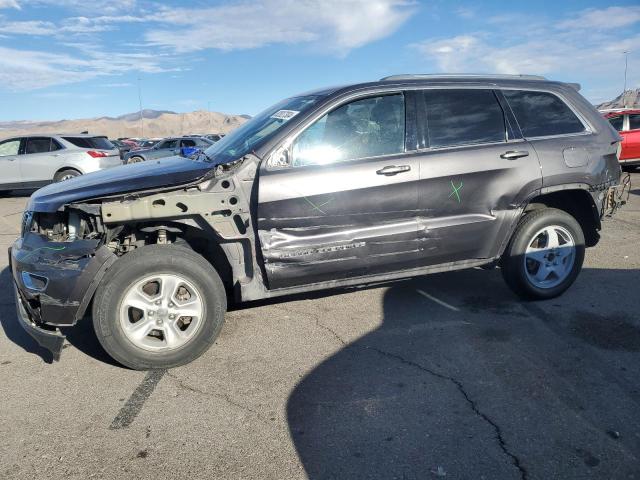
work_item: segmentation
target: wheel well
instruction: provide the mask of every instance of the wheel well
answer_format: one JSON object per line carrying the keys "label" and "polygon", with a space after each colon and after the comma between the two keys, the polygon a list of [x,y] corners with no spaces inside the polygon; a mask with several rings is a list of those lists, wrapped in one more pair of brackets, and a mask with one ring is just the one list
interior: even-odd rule
{"label": "wheel well", "polygon": [[573,216],[578,222],[582,228],[585,239],[586,246],[589,247],[596,245],[599,239],[599,231],[601,227],[598,210],[590,194],[586,190],[573,189],[547,193],[533,198],[525,208],[525,212],[547,207],[562,210]]}
{"label": "wheel well", "polygon": [[76,168],[72,167],[62,167],[55,172],[54,176],[59,174],[60,173],[68,171],[74,171],[81,175],[82,175],[82,172]]}
{"label": "wheel well", "polygon": [[231,290],[233,286],[233,275],[232,268],[229,262],[226,254],[220,244],[204,232],[196,228],[189,227],[184,231],[184,235],[177,237],[185,241],[193,250],[201,255],[215,268],[223,282],[226,289]]}
{"label": "wheel well", "polygon": [[208,231],[182,221],[167,221],[136,223],[126,223],[111,227],[107,235],[107,242],[110,249],[119,256],[125,255],[129,252],[147,245],[162,244],[176,244],[190,249],[204,257],[216,270],[223,282],[225,287],[231,292],[234,286],[233,270],[224,248],[213,234]]}

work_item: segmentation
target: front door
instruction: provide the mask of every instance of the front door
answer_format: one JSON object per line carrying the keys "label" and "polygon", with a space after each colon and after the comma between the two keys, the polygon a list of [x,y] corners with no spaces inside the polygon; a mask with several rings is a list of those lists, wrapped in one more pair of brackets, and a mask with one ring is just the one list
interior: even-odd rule
{"label": "front door", "polygon": [[4,185],[17,187],[22,181],[18,161],[21,139],[9,139],[0,142],[0,170],[3,174],[0,178],[0,185]]}
{"label": "front door", "polygon": [[258,202],[258,225],[260,241],[270,288],[279,288],[302,284],[308,284],[395,270],[415,265],[417,250],[416,222],[418,166],[416,152],[406,153],[406,131],[414,131],[414,125],[406,124],[405,96],[401,93],[359,99],[337,106],[302,131],[291,143],[287,167],[277,167],[263,163],[260,170]]}
{"label": "front door", "polygon": [[487,89],[436,89],[424,91],[419,115],[424,121],[425,147],[420,158],[420,179],[419,194],[420,218],[418,229],[420,244],[419,264],[430,265],[457,261],[492,258],[500,249],[519,213],[518,207],[526,200],[528,195],[540,188],[542,180],[539,162],[535,150],[522,138],[510,112],[505,112],[506,105],[500,101],[500,93]]}

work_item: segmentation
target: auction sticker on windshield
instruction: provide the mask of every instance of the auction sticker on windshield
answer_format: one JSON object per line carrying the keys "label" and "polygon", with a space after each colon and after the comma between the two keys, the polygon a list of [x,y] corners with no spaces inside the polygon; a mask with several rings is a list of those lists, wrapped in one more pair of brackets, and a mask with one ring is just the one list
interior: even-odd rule
{"label": "auction sticker on windshield", "polygon": [[299,112],[300,111],[288,110],[279,110],[270,117],[276,119],[281,119],[287,121],[296,116]]}

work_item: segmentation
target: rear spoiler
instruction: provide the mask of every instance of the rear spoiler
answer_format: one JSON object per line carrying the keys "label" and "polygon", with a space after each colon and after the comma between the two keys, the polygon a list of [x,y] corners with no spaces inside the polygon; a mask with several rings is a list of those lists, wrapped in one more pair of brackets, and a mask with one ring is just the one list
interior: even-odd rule
{"label": "rear spoiler", "polygon": [[571,83],[567,82],[565,84],[571,87],[577,91],[579,92],[581,89],[581,84],[579,83]]}

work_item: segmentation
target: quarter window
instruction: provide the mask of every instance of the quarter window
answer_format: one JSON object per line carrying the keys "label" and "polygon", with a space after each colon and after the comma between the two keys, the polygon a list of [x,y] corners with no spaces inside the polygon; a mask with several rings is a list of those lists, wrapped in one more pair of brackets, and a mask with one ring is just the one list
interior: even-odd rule
{"label": "quarter window", "polygon": [[640,129],[640,114],[632,114],[630,115],[629,116],[629,129],[631,130],[635,130]]}
{"label": "quarter window", "polygon": [[7,140],[0,143],[0,156],[9,156],[18,155],[20,144],[20,139],[14,139],[12,140]]}
{"label": "quarter window", "polygon": [[292,152],[292,166],[327,164],[363,158],[402,153],[404,152],[405,127],[405,112],[404,97],[401,93],[362,99],[341,106],[325,115],[314,123],[298,136],[293,145]]}
{"label": "quarter window", "polygon": [[570,134],[583,132],[586,128],[569,107],[556,95],[546,92],[504,90],[504,94],[515,115],[524,137],[535,137]]}
{"label": "quarter window", "polygon": [[501,142],[506,141],[506,130],[503,112],[492,90],[449,89],[445,90],[424,90],[429,146],[434,148],[474,144]]}

